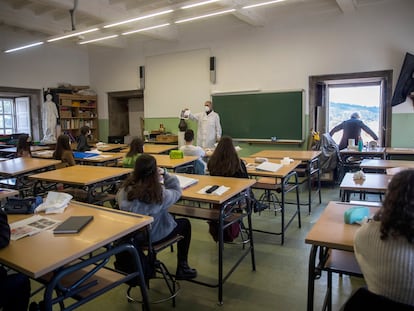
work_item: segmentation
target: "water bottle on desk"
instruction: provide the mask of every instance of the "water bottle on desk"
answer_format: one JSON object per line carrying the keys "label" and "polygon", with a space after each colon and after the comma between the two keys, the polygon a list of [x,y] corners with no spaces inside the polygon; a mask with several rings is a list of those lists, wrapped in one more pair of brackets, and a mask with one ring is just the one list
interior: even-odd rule
{"label": "water bottle on desk", "polygon": [[363,142],[361,137],[359,137],[358,142],[358,150],[360,153],[363,149]]}

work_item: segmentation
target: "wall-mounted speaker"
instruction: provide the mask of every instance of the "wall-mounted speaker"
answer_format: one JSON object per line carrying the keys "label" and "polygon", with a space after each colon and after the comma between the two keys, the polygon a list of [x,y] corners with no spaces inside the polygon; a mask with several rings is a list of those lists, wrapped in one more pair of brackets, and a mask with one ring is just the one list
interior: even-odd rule
{"label": "wall-mounted speaker", "polygon": [[143,66],[139,66],[139,73],[140,89],[142,89],[142,91],[145,87],[145,67]]}
{"label": "wall-mounted speaker", "polygon": [[211,83],[215,83],[216,81],[216,58],[214,57],[210,57],[210,64],[209,68],[210,70],[210,79]]}

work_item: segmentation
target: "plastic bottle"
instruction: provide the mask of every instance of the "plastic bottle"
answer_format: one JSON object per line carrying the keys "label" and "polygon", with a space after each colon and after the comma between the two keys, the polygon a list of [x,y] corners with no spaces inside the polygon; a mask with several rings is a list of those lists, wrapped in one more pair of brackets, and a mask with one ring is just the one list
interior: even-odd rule
{"label": "plastic bottle", "polygon": [[358,142],[358,150],[360,153],[363,149],[363,142],[361,137],[359,137]]}

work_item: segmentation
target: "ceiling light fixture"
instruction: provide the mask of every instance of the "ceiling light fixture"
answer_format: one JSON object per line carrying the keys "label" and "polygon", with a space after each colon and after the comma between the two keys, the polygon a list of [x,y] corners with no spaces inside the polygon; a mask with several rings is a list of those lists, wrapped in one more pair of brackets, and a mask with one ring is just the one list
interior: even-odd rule
{"label": "ceiling light fixture", "polygon": [[199,16],[194,17],[180,20],[175,21],[175,23],[183,23],[195,20],[206,18],[214,16],[221,15],[229,13],[236,11],[235,9],[229,9],[231,10],[227,10],[213,13]]}
{"label": "ceiling light fixture", "polygon": [[123,35],[127,35],[135,33],[142,32],[155,29],[165,27],[170,25],[170,23],[167,23],[159,25],[149,27],[136,30],[125,32],[121,34]]}
{"label": "ceiling light fixture", "polygon": [[216,2],[220,1],[218,0],[207,0],[209,1],[205,1],[193,4],[183,6],[183,7],[180,8],[182,9],[187,9],[200,6]]}
{"label": "ceiling light fixture", "polygon": [[52,42],[68,38],[84,34],[92,32],[99,30],[99,28],[94,28],[92,29],[86,30],[73,33],[59,37],[47,40],[47,42]]}
{"label": "ceiling light fixture", "polygon": [[174,11],[174,10],[170,9],[172,10],[168,10],[160,12],[147,15],[131,19],[126,20],[111,24],[105,25],[104,28],[108,28],[117,26],[145,19],[162,15],[170,13]]}
{"label": "ceiling light fixture", "polygon": [[263,2],[261,3],[255,4],[242,7],[242,9],[247,9],[257,7],[273,4],[280,2],[286,1],[284,0],[276,0],[274,1]]}
{"label": "ceiling light fixture", "polygon": [[31,44],[15,48],[3,51],[5,52],[3,53],[9,53],[24,49],[32,47],[37,46],[44,44],[44,42],[38,42]]}
{"label": "ceiling light fixture", "polygon": [[112,35],[104,37],[88,40],[86,41],[82,41],[77,44],[84,44],[100,41],[109,39],[118,37],[120,35]]}

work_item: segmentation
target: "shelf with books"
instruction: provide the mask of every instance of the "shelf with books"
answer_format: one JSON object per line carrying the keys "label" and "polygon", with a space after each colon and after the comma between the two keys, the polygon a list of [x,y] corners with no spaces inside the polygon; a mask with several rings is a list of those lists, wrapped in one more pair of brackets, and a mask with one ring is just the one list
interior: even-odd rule
{"label": "shelf with books", "polygon": [[59,113],[62,132],[67,134],[72,140],[77,138],[80,134],[80,128],[88,125],[91,130],[90,142],[97,142],[99,138],[98,118],[97,101],[97,97],[88,95],[58,94],[59,102]]}

